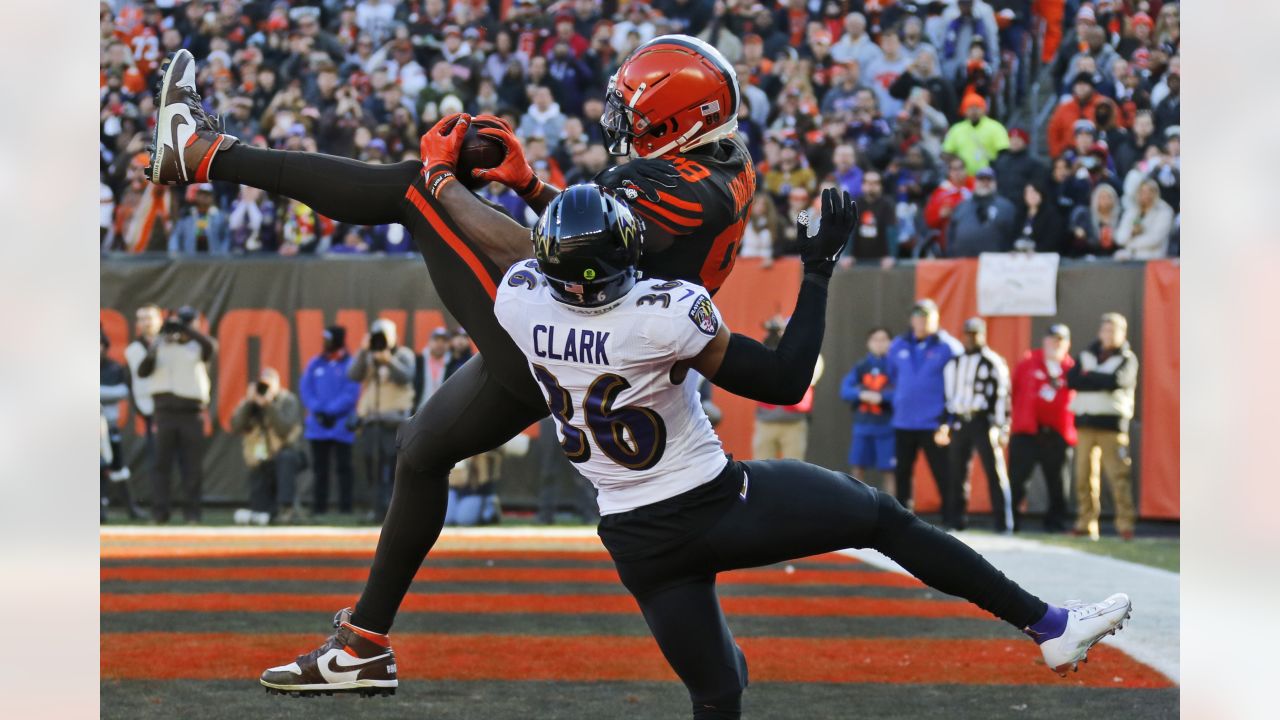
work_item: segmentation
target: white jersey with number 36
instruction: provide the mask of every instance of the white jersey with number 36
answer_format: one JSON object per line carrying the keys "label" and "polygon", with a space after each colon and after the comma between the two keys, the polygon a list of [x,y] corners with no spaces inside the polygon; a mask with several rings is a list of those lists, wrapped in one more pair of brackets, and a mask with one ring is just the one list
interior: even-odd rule
{"label": "white jersey with number 36", "polygon": [[607,311],[579,311],[554,299],[533,260],[510,267],[498,290],[495,308],[497,319],[522,350],[558,424],[562,448],[581,473],[597,487],[601,515],[619,513],[669,498],[710,481],[722,471],[727,461],[722,446],[702,408],[695,382],[672,383],[669,372],[676,361],[697,356],[717,333],[722,321],[705,288],[683,281],[643,280]]}

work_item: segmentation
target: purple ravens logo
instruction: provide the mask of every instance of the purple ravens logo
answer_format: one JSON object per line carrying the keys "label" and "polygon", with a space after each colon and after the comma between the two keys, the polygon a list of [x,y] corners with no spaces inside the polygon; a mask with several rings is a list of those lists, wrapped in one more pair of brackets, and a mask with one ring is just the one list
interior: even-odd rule
{"label": "purple ravens logo", "polygon": [[712,303],[706,295],[699,295],[695,300],[689,313],[689,317],[702,333],[715,337],[719,329],[719,322]]}

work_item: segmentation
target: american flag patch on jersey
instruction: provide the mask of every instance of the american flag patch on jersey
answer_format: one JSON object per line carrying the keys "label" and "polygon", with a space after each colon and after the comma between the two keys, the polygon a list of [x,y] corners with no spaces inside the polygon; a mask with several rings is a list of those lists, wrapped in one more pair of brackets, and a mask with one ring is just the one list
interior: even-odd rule
{"label": "american flag patch on jersey", "polygon": [[712,304],[707,295],[700,295],[694,302],[689,314],[690,318],[702,333],[712,336],[717,334],[719,327],[719,322]]}

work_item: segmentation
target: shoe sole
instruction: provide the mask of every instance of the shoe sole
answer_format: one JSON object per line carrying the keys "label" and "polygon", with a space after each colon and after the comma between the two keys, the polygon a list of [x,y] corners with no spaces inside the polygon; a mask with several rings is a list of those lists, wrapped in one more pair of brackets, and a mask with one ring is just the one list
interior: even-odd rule
{"label": "shoe sole", "polygon": [[1068,671],[1078,672],[1080,663],[1086,663],[1089,650],[1107,636],[1113,636],[1119,631],[1123,629],[1131,617],[1133,607],[1131,602],[1123,617],[1117,625],[1079,645],[1076,655],[1071,661],[1052,668],[1053,671],[1063,678],[1067,677]]}
{"label": "shoe sole", "polygon": [[343,695],[355,694],[363,697],[392,696],[397,692],[398,681],[362,681],[371,683],[386,682],[396,683],[389,685],[366,685],[354,683],[296,686],[279,685],[260,680],[267,694],[297,697],[309,697]]}

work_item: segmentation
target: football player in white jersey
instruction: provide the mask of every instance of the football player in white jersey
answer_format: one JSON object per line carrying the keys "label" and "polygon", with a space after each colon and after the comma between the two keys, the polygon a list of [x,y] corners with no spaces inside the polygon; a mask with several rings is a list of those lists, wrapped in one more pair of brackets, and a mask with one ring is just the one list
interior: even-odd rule
{"label": "football player in white jersey", "polygon": [[748,682],[746,660],[727,627],[714,588],[717,573],[852,547],[877,549],[936,590],[963,597],[1035,638],[1050,668],[1065,675],[1100,638],[1121,628],[1130,613],[1129,597],[1118,593],[1095,605],[1051,606],[1022,589],[965,544],[919,520],[892,497],[849,476],[795,460],[735,461],[726,456],[686,375],[691,368],[733,393],[774,404],[797,403],[808,385],[822,342],[828,279],[855,223],[855,206],[847,194],[824,190],[822,218],[812,236],[802,226],[804,278],[791,321],[775,350],[728,331],[705,289],[691,282],[641,277],[637,271],[643,227],[624,202],[590,184],[567,188],[546,209],[533,231],[535,259],[512,265],[498,287],[496,317],[524,354],[558,424],[564,453],[599,490],[600,534],[625,586],[634,595],[661,650],[690,692],[695,720],[741,717],[741,695]]}

